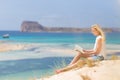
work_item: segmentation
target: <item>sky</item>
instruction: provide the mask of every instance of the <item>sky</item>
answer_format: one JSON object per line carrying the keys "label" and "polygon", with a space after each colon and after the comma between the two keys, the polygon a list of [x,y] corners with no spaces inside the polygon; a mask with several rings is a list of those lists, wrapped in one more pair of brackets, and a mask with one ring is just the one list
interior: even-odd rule
{"label": "sky", "polygon": [[36,21],[40,24],[44,26],[51,27],[75,27],[84,28],[89,27],[94,24],[99,24],[103,27],[120,27],[120,0],[0,0],[0,30],[20,30],[21,25],[23,21]]}

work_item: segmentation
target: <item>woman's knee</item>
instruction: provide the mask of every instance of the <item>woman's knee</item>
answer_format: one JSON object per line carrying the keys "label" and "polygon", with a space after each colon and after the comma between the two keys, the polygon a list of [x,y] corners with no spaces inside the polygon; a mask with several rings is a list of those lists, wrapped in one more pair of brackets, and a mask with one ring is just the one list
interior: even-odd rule
{"label": "woman's knee", "polygon": [[77,52],[77,56],[82,56],[80,52]]}

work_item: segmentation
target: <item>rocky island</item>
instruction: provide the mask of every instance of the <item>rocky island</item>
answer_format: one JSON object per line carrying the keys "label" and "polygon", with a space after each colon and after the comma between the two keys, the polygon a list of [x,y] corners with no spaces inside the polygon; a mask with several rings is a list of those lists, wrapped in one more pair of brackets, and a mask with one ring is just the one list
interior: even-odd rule
{"label": "rocky island", "polygon": [[[88,28],[83,28],[71,27],[73,28],[69,27],[47,27],[42,25],[35,21],[23,21],[21,25],[21,32],[88,32],[91,30]],[[111,28],[104,28],[105,32],[110,32],[114,30]]]}
{"label": "rocky island", "polygon": [[21,31],[24,32],[38,32],[43,31],[44,27],[37,22],[33,21],[23,21],[21,25]]}

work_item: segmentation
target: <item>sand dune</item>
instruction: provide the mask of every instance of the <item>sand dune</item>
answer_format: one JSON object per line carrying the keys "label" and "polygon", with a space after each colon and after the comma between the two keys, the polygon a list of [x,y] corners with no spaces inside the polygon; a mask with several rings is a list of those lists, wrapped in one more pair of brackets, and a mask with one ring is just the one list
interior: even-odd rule
{"label": "sand dune", "polygon": [[120,68],[119,70],[120,64],[120,60],[104,60],[106,61],[102,61],[98,63],[97,64],[96,66],[92,67],[85,66],[81,68],[75,69],[65,72],[58,74],[56,74],[52,76],[44,78],[38,79],[35,80],[120,80]]}

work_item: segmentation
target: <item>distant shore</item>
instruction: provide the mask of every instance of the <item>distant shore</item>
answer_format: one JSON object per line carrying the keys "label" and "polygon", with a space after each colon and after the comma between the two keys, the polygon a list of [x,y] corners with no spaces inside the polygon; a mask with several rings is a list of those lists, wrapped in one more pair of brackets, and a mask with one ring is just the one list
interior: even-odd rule
{"label": "distant shore", "polygon": [[[44,26],[40,24],[36,21],[23,21],[21,24],[21,30],[19,31],[24,32],[89,32],[90,30],[90,28],[85,27],[87,28],[81,27],[74,27],[76,26],[70,27],[63,27],[65,26],[61,27],[54,27]],[[110,32],[114,31],[117,32],[115,31],[120,31],[120,28],[104,28],[102,29],[106,32]]]}

